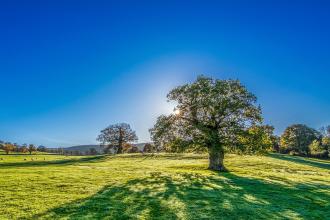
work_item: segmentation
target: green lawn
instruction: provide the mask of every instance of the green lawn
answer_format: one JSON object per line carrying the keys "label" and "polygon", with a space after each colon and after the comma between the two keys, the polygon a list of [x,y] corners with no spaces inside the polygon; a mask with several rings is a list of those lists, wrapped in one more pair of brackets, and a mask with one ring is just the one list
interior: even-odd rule
{"label": "green lawn", "polygon": [[135,154],[133,155],[77,157],[70,157],[50,155],[0,155],[0,199],[0,219],[330,219],[330,161],[294,157],[274,154],[267,156],[241,156],[227,155],[225,163],[230,172],[226,173],[219,173],[206,170],[208,158],[204,155],[190,155],[161,154],[156,156]]}

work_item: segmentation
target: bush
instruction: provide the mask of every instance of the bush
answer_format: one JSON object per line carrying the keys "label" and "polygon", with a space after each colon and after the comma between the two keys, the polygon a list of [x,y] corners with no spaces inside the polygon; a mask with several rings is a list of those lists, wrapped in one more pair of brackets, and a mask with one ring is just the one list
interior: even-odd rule
{"label": "bush", "polygon": [[314,140],[309,146],[310,156],[318,158],[327,158],[328,156],[328,152],[326,148],[325,150],[325,148],[318,140]]}

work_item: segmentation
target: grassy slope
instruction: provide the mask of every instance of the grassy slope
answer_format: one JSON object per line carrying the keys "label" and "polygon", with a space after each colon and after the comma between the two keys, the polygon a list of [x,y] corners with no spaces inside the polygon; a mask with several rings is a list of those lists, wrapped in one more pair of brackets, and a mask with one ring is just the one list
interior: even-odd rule
{"label": "grassy slope", "polygon": [[33,162],[30,156],[22,155],[1,156],[0,165],[0,219],[34,218],[49,219],[90,219],[104,218],[109,219],[148,219],[152,218],[165,219],[279,219],[287,218],[292,219],[330,219],[330,161],[325,161],[279,155],[275,154],[267,157],[247,156],[228,156],[225,163],[231,172],[220,174],[206,170],[207,156],[181,155],[160,155],[156,156],[126,155],[111,157],[69,157],[49,155],[43,156],[32,156]]}

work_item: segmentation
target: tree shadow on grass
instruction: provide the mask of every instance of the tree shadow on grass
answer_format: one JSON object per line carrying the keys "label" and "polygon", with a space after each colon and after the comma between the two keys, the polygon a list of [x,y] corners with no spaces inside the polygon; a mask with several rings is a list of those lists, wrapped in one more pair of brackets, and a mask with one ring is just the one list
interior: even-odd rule
{"label": "tree shadow on grass", "polygon": [[198,154],[172,153],[145,153],[143,154],[137,153],[133,154],[125,154],[114,156],[117,157],[128,159],[141,159],[139,158],[148,159],[160,159],[169,160],[167,159],[176,160],[191,160],[202,159],[206,159],[209,157],[205,154]]}
{"label": "tree shadow on grass", "polygon": [[73,164],[89,162],[89,163],[94,162],[99,162],[103,160],[107,157],[103,156],[90,156],[88,157],[74,158],[58,160],[51,160],[49,161],[40,159],[39,161],[26,161],[22,162],[4,163],[0,163],[0,169],[10,168],[17,167],[17,168],[22,167],[36,167],[40,166],[57,165],[73,165]]}
{"label": "tree shadow on grass", "polygon": [[299,163],[305,165],[313,166],[314,167],[326,169],[330,169],[330,160],[315,160],[312,158],[306,158],[297,156],[293,156],[280,154],[269,154],[268,156],[272,158],[283,160],[291,162]]}
{"label": "tree shadow on grass", "polygon": [[329,190],[329,185],[322,185],[302,184],[289,186],[266,182],[257,179],[241,177],[231,173],[208,175],[185,173],[168,176],[164,174],[156,172],[145,178],[134,179],[122,184],[107,186],[91,197],[73,202],[50,210],[44,213],[35,216],[32,218],[57,219],[61,218],[68,219],[188,219],[287,219],[293,218],[312,219],[330,219],[329,204],[330,198],[329,194],[319,191],[320,187]]}

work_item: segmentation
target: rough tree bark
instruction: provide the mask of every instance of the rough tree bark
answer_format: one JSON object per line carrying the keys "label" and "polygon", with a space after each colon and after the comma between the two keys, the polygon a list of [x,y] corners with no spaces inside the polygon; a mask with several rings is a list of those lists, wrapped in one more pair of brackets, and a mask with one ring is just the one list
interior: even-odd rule
{"label": "rough tree bark", "polygon": [[223,163],[224,159],[224,152],[220,147],[220,149],[215,147],[211,147],[210,149],[209,147],[209,165],[208,169],[218,171],[224,172],[227,171]]}
{"label": "rough tree bark", "polygon": [[121,128],[119,130],[119,136],[118,145],[117,154],[122,154],[123,150],[123,136]]}

